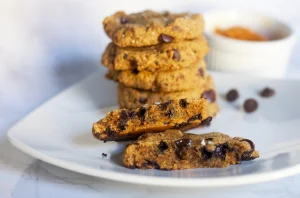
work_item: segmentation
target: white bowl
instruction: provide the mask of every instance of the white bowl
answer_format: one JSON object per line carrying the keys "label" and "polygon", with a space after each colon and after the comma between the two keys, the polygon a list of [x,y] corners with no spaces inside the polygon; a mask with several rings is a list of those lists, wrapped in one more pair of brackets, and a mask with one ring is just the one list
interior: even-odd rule
{"label": "white bowl", "polygon": [[[204,15],[206,25],[205,30],[205,34],[208,40],[211,50],[207,57],[207,64],[209,69],[215,70],[241,72],[242,73],[267,77],[283,77],[293,48],[296,41],[296,35],[294,30],[289,25],[271,17],[266,16],[253,12],[230,10],[218,10],[206,12]],[[260,42],[258,41],[248,41],[229,38],[215,33],[216,27],[223,28],[228,28],[235,26],[240,26],[248,28],[273,40]]]}

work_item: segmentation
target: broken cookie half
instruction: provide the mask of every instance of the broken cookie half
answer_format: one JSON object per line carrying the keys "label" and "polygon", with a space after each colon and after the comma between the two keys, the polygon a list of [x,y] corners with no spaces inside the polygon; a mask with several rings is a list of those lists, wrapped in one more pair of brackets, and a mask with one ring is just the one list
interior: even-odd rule
{"label": "broken cookie half", "polygon": [[175,170],[197,168],[220,168],[235,164],[239,164],[243,161],[249,161],[259,157],[259,152],[255,149],[255,145],[251,140],[238,137],[232,138],[224,134],[216,132],[198,135],[196,134],[184,133],[179,130],[169,130],[159,133],[150,133],[142,135],[134,142],[128,145],[125,150],[123,156],[123,162],[125,166],[129,168],[150,169]]}

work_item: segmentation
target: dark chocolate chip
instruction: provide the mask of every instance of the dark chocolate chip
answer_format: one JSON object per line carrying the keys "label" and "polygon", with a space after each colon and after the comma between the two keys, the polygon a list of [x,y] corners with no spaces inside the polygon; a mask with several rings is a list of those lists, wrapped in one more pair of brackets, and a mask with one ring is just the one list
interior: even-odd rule
{"label": "dark chocolate chip", "polygon": [[166,117],[171,118],[175,113],[174,109],[171,109],[167,110],[167,112],[165,114]]}
{"label": "dark chocolate chip", "polygon": [[216,147],[213,153],[214,156],[216,157],[223,158],[221,159],[225,160],[226,154],[227,151],[229,147],[228,148],[228,143],[223,143],[225,144],[220,144],[216,145]]}
{"label": "dark chocolate chip", "polygon": [[158,148],[161,154],[162,153],[169,148],[168,147],[168,146],[166,142],[162,141],[161,141],[158,146]]}
{"label": "dark chocolate chip", "polygon": [[122,111],[121,109],[120,115],[120,119],[128,119],[129,115],[128,116],[128,111],[123,109]]}
{"label": "dark chocolate chip", "polygon": [[127,121],[129,120],[125,119],[120,119],[117,124],[119,130],[121,131],[125,130],[127,126]]}
{"label": "dark chocolate chip", "polygon": [[204,98],[208,100],[206,101],[213,103],[211,102],[215,102],[216,98],[216,94],[214,90],[211,89],[206,91],[202,94],[203,99]]}
{"label": "dark chocolate chip", "polygon": [[236,100],[239,96],[239,94],[237,90],[235,89],[231,89],[231,91],[230,89],[226,95],[226,97],[227,101],[231,102]]}
{"label": "dark chocolate chip", "polygon": [[180,99],[179,103],[182,108],[186,108],[189,103],[188,103],[186,99]]}
{"label": "dark chocolate chip", "polygon": [[123,59],[127,59],[128,55],[128,54],[125,53],[123,56]]}
{"label": "dark chocolate chip", "polygon": [[106,153],[102,153],[103,158],[104,157],[107,157],[107,154]]}
{"label": "dark chocolate chip", "polygon": [[244,103],[243,105],[245,112],[249,113],[253,112],[258,108],[258,104],[256,100],[252,99],[247,99]]}
{"label": "dark chocolate chip", "polygon": [[202,154],[203,158],[207,160],[208,159],[212,158],[213,154],[212,152],[207,151],[206,147],[202,147],[201,146],[200,151]]}
{"label": "dark chocolate chip", "polygon": [[132,73],[136,75],[139,73],[138,69],[136,68],[132,70]]}
{"label": "dark chocolate chip", "polygon": [[210,126],[211,120],[212,122],[212,117],[210,116],[208,117],[204,120],[201,122],[200,126]]}
{"label": "dark chocolate chip", "polygon": [[137,68],[138,64],[136,60],[132,60],[131,59],[130,64],[132,68]]}
{"label": "dark chocolate chip", "polygon": [[175,141],[175,143],[177,147],[177,148],[182,149],[183,148],[190,147],[192,144],[192,140],[190,139],[185,138],[187,139],[180,139]]}
{"label": "dark chocolate chip", "polygon": [[146,104],[147,102],[147,98],[140,97],[139,100],[140,103],[142,104]]}
{"label": "dark chocolate chip", "polygon": [[206,138],[205,141],[213,141],[213,138]]}
{"label": "dark chocolate chip", "polygon": [[166,110],[168,106],[172,103],[172,100],[169,101],[164,103],[162,103],[158,105],[161,109],[162,110]]}
{"label": "dark chocolate chip", "polygon": [[128,117],[132,119],[132,117],[133,119],[136,114],[133,110],[132,110],[130,111],[128,111]]}
{"label": "dark chocolate chip", "polygon": [[187,122],[189,123],[196,120],[201,120],[202,118],[201,114],[196,114],[198,115],[195,115],[189,118]]}
{"label": "dark chocolate chip", "polygon": [[177,61],[180,61],[181,57],[180,52],[176,49],[174,49],[173,52],[173,57],[172,58]]}
{"label": "dark chocolate chip", "polygon": [[122,16],[120,20],[121,24],[125,24],[129,21],[124,17],[123,18]]}
{"label": "dark chocolate chip", "polygon": [[246,151],[242,154],[241,159],[242,161],[246,161],[254,159],[255,158],[251,157],[251,155],[254,151],[255,149],[255,145],[251,140],[247,139],[243,139],[239,141],[247,141],[245,142],[249,143],[250,147],[251,147],[249,151]]}
{"label": "dark chocolate chip", "polygon": [[175,152],[177,156],[179,159],[183,159],[184,153],[182,149],[176,149]]}
{"label": "dark chocolate chip", "polygon": [[160,34],[160,36],[158,38],[159,42],[166,43],[172,42],[174,39],[173,37],[166,34]]}
{"label": "dark chocolate chip", "polygon": [[141,107],[141,109],[140,107],[137,113],[137,117],[138,116],[141,122],[143,122],[145,119],[145,117],[147,109],[145,107]]}
{"label": "dark chocolate chip", "polygon": [[267,87],[263,89],[260,93],[261,96],[264,97],[270,97],[274,95],[275,95],[275,90],[271,88]]}
{"label": "dark chocolate chip", "polygon": [[204,72],[203,68],[199,68],[198,71],[201,77],[204,77]]}
{"label": "dark chocolate chip", "polygon": [[188,125],[188,123],[187,122],[184,122],[180,123],[176,123],[174,127],[176,129],[178,129]]}
{"label": "dark chocolate chip", "polygon": [[106,130],[105,128],[105,132],[109,137],[113,137],[117,136],[117,133],[113,130],[112,130],[110,126],[107,126]]}
{"label": "dark chocolate chip", "polygon": [[160,167],[157,163],[157,162],[150,160],[145,160],[145,163],[143,163],[142,167],[149,169],[149,168],[160,169]]}

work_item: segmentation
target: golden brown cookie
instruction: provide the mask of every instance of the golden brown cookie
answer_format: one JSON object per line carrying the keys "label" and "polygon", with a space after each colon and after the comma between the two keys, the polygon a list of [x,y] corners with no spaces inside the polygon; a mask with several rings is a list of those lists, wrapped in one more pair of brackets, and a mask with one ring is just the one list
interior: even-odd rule
{"label": "golden brown cookie", "polygon": [[167,43],[156,45],[144,47],[119,47],[112,43],[108,45],[102,57],[102,64],[112,70],[127,70],[134,69],[138,71],[146,70],[154,72],[157,71],[169,71],[189,67],[195,64],[207,54],[209,50],[207,43],[204,37],[202,36],[196,39],[183,41],[179,43]]}
{"label": "golden brown cookie", "polygon": [[198,168],[223,168],[235,164],[239,164],[243,161],[249,161],[259,157],[259,152],[255,149],[255,145],[251,140],[238,137],[231,138],[230,136],[221,133],[215,132],[199,135],[195,134],[183,133],[179,130],[169,130],[159,133],[150,133],[142,135],[137,140],[126,147],[123,156],[123,162],[125,166],[129,168],[150,169],[172,170],[176,170]]}
{"label": "golden brown cookie", "polygon": [[105,77],[116,81],[122,84],[127,87],[137,88],[135,89],[150,90],[156,92],[168,92],[181,91],[190,89],[194,87],[199,87],[205,83],[206,75],[205,63],[202,59],[196,66],[173,71],[161,72],[152,72],[144,70],[139,72],[140,71],[130,70],[119,71],[113,70],[109,70]]}
{"label": "golden brown cookie", "polygon": [[197,87],[192,88],[188,90],[172,92],[156,92],[148,91],[127,87],[119,83],[118,90],[118,100],[120,108],[136,108],[144,105],[145,104],[153,104],[161,102],[161,103],[176,99],[185,98],[199,98],[203,97],[208,99],[208,101],[212,103],[216,101],[217,97],[216,92],[214,85],[213,80],[211,76],[207,76],[206,82],[202,85]]}
{"label": "golden brown cookie", "polygon": [[150,105],[146,105],[142,107],[130,110],[128,109],[122,109],[109,112],[106,117],[93,124],[93,134],[97,139],[106,141],[113,140],[123,140],[134,139],[144,133],[152,133],[174,128],[180,129],[182,127],[191,124],[199,126],[202,121],[206,120],[205,122],[211,121],[211,118],[207,114],[207,101],[204,99],[180,99],[178,100],[171,100],[165,103]]}
{"label": "golden brown cookie", "polygon": [[160,12],[162,13],[147,10],[139,13],[129,14],[124,13],[126,12],[118,12],[113,15],[108,17],[104,19],[103,23],[105,32],[112,40],[115,44],[122,47],[129,46],[137,47],[155,45],[161,43],[177,42],[184,40],[193,39],[201,36],[204,28],[204,21],[202,15],[198,14],[183,13],[181,14],[172,14],[168,12]]}

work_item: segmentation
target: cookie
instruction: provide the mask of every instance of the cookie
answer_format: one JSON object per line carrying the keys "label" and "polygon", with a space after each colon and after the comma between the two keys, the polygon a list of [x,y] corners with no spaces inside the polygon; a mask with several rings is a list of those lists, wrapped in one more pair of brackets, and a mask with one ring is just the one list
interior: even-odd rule
{"label": "cookie", "polygon": [[202,36],[196,39],[183,41],[179,43],[166,43],[152,46],[133,48],[135,47],[119,47],[112,43],[109,44],[102,56],[102,64],[108,68],[112,70],[127,70],[134,69],[138,71],[146,70],[154,72],[159,71],[168,71],[180,69],[189,67],[196,64],[200,60],[208,53],[209,49],[205,38]]}
{"label": "cookie", "polygon": [[143,133],[152,133],[174,128],[180,128],[190,124],[199,126],[203,120],[210,119],[207,114],[207,101],[204,99],[180,99],[178,100],[171,100],[165,103],[150,105],[146,105],[142,107],[130,110],[128,109],[122,109],[109,112],[106,117],[93,124],[93,134],[97,139],[106,141],[113,140],[122,140],[135,139]]}
{"label": "cookie", "polygon": [[168,92],[181,91],[190,89],[194,87],[198,87],[205,83],[206,75],[205,63],[202,59],[198,65],[192,67],[179,70],[164,72],[152,72],[144,70],[139,72],[140,71],[130,70],[119,71],[113,70],[109,70],[106,76],[108,79],[112,79],[122,84],[127,87],[137,88],[135,89],[149,90],[155,92]]}
{"label": "cookie", "polygon": [[136,108],[142,106],[146,104],[153,104],[161,102],[161,103],[176,99],[185,98],[202,98],[200,97],[208,98],[208,101],[212,103],[216,101],[216,95],[216,91],[214,87],[213,80],[211,76],[207,76],[206,81],[203,85],[187,90],[182,91],[170,92],[156,92],[148,91],[127,87],[119,83],[118,90],[118,100],[120,108]]}
{"label": "cookie", "polygon": [[160,12],[162,13],[147,10],[139,13],[129,14],[124,13],[126,12],[118,12],[113,15],[108,17],[104,19],[103,23],[105,32],[112,40],[116,45],[123,47],[129,46],[136,47],[155,45],[161,43],[178,42],[184,40],[194,39],[201,36],[204,28],[204,21],[202,15],[198,14],[183,13],[179,14],[172,14],[168,12]]}
{"label": "cookie", "polygon": [[196,134],[184,133],[179,130],[169,130],[159,133],[150,133],[142,135],[134,142],[129,144],[125,149],[123,156],[123,163],[127,168],[150,169],[173,170],[200,168],[223,168],[235,164],[239,164],[243,161],[248,161],[253,160],[259,157],[259,152],[255,149],[255,145],[251,140],[238,137],[231,138],[230,136],[221,133],[215,132],[198,135]]}

